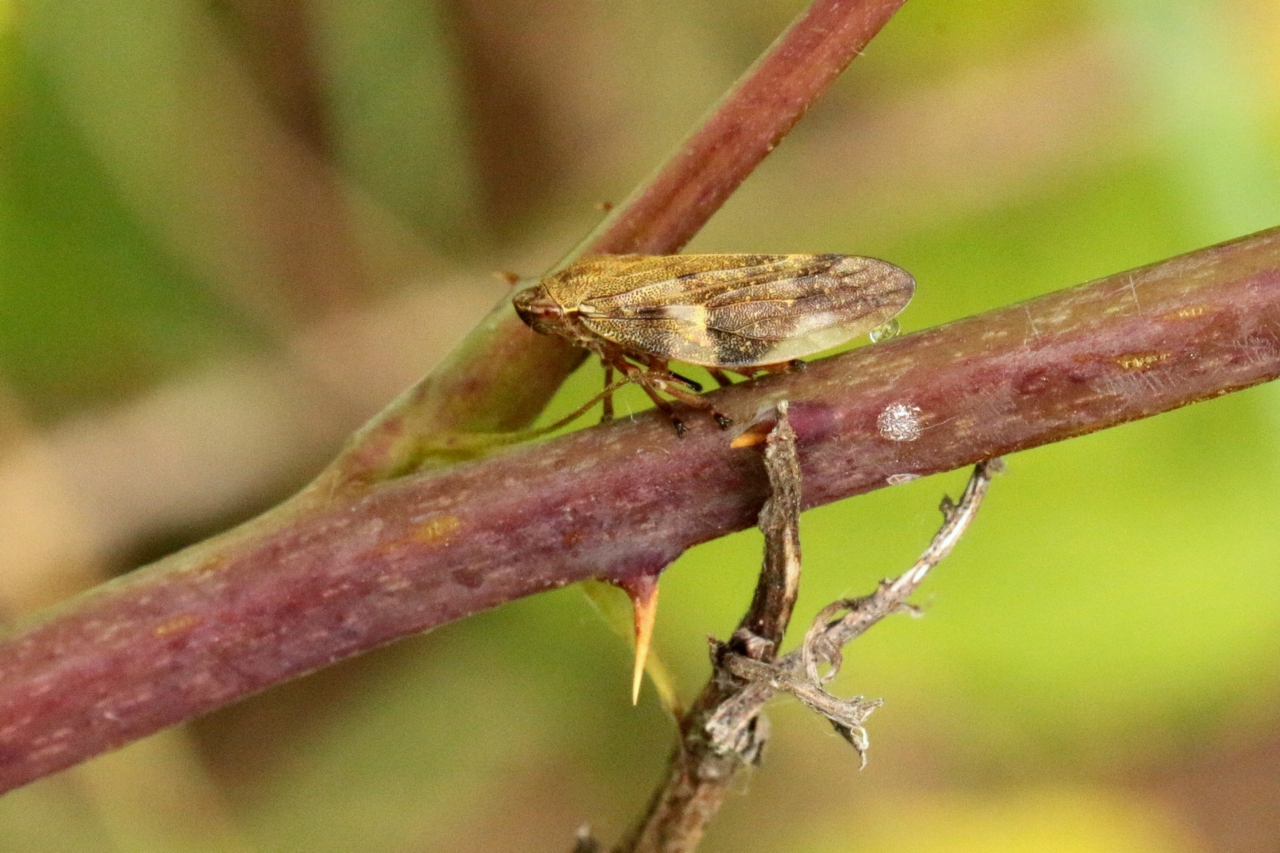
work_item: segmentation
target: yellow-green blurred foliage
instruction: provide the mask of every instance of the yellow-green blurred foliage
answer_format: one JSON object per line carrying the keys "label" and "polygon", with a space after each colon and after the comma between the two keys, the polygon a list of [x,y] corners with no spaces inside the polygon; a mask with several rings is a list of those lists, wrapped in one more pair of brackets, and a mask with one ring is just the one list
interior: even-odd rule
{"label": "yellow-green blurred foliage", "polygon": [[[655,166],[801,6],[798,2],[307,0],[32,0],[0,7],[0,599],[11,612],[52,599],[253,513],[306,480],[351,429],[440,354],[501,294],[489,271],[545,268]],[[919,594],[927,618],[891,620],[854,646],[836,690],[886,698],[870,722],[872,753],[866,771],[824,723],[780,702],[767,762],[711,829],[707,851],[1236,851],[1276,849],[1280,836],[1280,390],[1268,386],[1010,458],[973,530]],[[697,251],[849,252],[892,259],[919,279],[903,328],[918,329],[1280,224],[1280,8],[1273,0],[1060,2],[913,0],[691,245]],[[333,668],[0,799],[0,851],[564,851],[584,821],[612,840],[639,810],[665,762],[672,730],[647,689],[638,710],[628,706],[629,652],[571,589],[516,603]],[[809,512],[804,519],[805,580],[797,620],[910,565],[938,523],[937,500],[964,482],[956,472]],[[693,549],[665,575],[657,643],[690,695],[705,675],[705,635],[726,635],[749,598],[761,547],[754,530]],[[571,409],[598,387],[592,365],[569,381],[548,414]]]}

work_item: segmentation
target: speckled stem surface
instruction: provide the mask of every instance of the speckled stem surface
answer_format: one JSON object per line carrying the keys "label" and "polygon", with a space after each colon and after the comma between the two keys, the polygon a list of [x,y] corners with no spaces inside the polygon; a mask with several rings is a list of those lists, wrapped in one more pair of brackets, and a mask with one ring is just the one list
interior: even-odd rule
{"label": "speckled stem surface", "polygon": [[689,436],[677,440],[664,416],[649,413],[459,466],[340,493],[303,515],[268,516],[91,591],[9,630],[0,640],[0,789],[8,789],[343,658],[506,601],[590,577],[619,578],[658,571],[690,546],[752,525],[768,490],[757,446],[734,449],[729,441],[787,398],[798,441],[807,507],[1122,423],[1260,383],[1280,375],[1280,228],[811,364],[806,369],[715,392],[715,405],[739,424],[728,434],[693,416]]}

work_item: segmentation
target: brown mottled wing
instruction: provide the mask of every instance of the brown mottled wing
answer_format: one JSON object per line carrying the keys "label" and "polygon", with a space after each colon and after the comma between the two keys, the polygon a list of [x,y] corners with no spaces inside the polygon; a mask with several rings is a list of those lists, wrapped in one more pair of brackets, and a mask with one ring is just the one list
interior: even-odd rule
{"label": "brown mottled wing", "polygon": [[[898,267],[875,259],[842,255],[687,255],[679,256],[620,256],[603,258],[575,283],[571,307],[591,331],[630,350],[705,366],[754,367],[805,357],[845,342],[886,322],[906,306],[914,291],[914,278]],[[611,274],[608,262],[614,262],[618,274]],[[563,272],[572,272],[583,260]],[[595,256],[583,261],[597,263]]]}
{"label": "brown mottled wing", "polygon": [[568,267],[543,279],[541,283],[552,298],[567,310],[575,310],[580,302],[614,298],[630,301],[641,299],[661,299],[663,292],[676,293],[691,277],[717,270],[728,273],[789,256],[734,254],[730,255],[588,255],[580,258]]}

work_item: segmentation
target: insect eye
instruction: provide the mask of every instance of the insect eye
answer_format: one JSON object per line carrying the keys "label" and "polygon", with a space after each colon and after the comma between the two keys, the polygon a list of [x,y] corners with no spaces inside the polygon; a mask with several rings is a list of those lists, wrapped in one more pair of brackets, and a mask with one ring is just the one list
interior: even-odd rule
{"label": "insect eye", "polygon": [[534,286],[518,292],[512,299],[514,308],[525,323],[532,326],[539,321],[554,320],[559,318],[564,314],[561,306],[549,297],[541,286]]}

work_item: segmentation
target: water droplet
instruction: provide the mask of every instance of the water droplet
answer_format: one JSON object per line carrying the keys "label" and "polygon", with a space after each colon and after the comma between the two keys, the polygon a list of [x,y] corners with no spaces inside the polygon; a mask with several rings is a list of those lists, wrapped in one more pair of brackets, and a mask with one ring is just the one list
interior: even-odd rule
{"label": "water droplet", "polygon": [[891,339],[899,335],[901,328],[896,316],[874,329],[869,333],[870,339],[873,343],[877,343]]}

